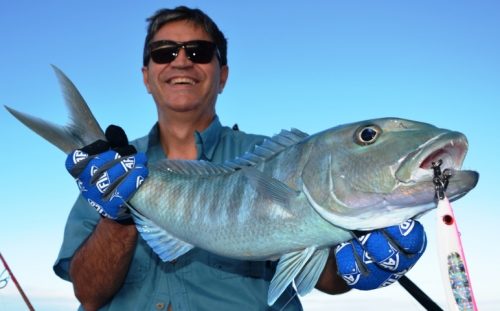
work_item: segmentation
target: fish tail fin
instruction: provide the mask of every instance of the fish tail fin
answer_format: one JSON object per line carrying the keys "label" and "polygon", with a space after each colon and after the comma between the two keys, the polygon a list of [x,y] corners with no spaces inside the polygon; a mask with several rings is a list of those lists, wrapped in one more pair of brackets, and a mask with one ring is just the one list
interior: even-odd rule
{"label": "fish tail fin", "polygon": [[69,153],[74,150],[89,144],[99,139],[105,140],[104,133],[92,113],[85,101],[77,89],[67,76],[59,69],[56,66],[52,65],[54,71],[59,81],[69,112],[69,122],[66,126],[57,125],[41,119],[18,111],[7,106],[4,107],[18,120],[33,131],[66,153]]}

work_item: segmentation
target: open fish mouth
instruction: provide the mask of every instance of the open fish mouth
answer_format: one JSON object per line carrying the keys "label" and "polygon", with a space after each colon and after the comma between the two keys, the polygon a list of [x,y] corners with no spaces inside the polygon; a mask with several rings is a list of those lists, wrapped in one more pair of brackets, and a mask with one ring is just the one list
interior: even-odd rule
{"label": "open fish mouth", "polygon": [[441,169],[443,170],[448,169],[452,172],[460,171],[468,149],[468,143],[466,138],[463,134],[456,132],[450,132],[436,136],[422,145],[416,150],[405,157],[401,163],[395,174],[396,179],[402,183],[407,185],[423,181],[427,181],[433,178],[433,173],[432,164],[442,160]]}

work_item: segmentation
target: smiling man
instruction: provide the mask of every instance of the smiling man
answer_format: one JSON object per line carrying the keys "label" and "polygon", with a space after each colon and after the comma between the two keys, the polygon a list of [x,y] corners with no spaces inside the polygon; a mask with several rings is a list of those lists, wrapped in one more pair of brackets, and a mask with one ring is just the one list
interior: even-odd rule
{"label": "smiling man", "polygon": [[215,107],[217,95],[222,92],[228,77],[228,65],[222,62],[218,48],[209,34],[200,26],[189,20],[172,21],[161,27],[151,39],[149,46],[151,56],[153,61],[146,60],[142,70],[144,79],[144,83],[148,91],[152,95],[157,107],[161,142],[168,158],[191,159],[197,159],[194,131],[201,132],[209,127],[215,117]]}
{"label": "smiling man", "polygon": [[[125,207],[95,190],[97,186],[90,177],[84,180],[82,176],[91,176],[97,171],[108,180],[123,180],[127,186],[121,188],[120,194],[126,202],[140,185],[136,180],[147,179],[146,158],[149,163],[162,159],[198,159],[220,163],[244,153],[263,140],[263,136],[249,134],[221,125],[215,110],[217,97],[223,90],[228,78],[227,43],[223,34],[209,17],[198,9],[180,8],[159,10],[150,19],[144,49],[143,78],[146,89],[152,96],[157,108],[158,120],[148,135],[136,140],[129,147],[124,134],[118,131],[107,135],[110,146],[92,144],[69,155],[67,161],[68,170],[79,180],[82,191],[69,216],[62,247],[54,269],[59,276],[73,283],[76,296],[85,310],[227,310],[302,310],[301,305],[294,288],[290,285],[271,307],[267,304],[268,288],[277,263],[268,261],[245,261],[226,258],[195,248],[172,262],[162,262],[139,235]],[[360,248],[343,246],[339,251],[346,270],[339,275],[333,250],[315,288],[331,294],[342,293],[351,289],[344,280],[361,279],[364,289],[374,288],[386,283],[397,271],[370,273],[370,267],[354,277],[352,267],[358,265],[352,251]],[[75,173],[74,153],[83,154],[92,160],[83,170]],[[381,252],[389,249],[387,240],[379,235]],[[134,165],[123,169],[125,160]],[[116,159],[126,149],[127,157]],[[96,203],[90,208],[88,202]],[[419,254],[411,262],[418,260]]]}

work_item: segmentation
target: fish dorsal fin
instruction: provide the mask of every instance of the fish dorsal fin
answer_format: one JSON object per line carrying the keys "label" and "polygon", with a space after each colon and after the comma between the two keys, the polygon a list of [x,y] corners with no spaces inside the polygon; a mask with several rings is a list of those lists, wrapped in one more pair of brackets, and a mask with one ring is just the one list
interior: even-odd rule
{"label": "fish dorsal fin", "polygon": [[174,237],[164,230],[157,226],[154,222],[140,214],[132,207],[130,209],[137,229],[141,236],[152,249],[160,258],[163,262],[174,260],[191,250],[194,246],[188,243],[182,241]]}
{"label": "fish dorsal fin", "polygon": [[277,266],[276,271],[271,281],[268,293],[268,306],[272,306],[275,302],[301,271],[313,254],[317,247],[312,246],[300,251],[290,253],[286,254],[281,257]]}
{"label": "fish dorsal fin", "polygon": [[173,160],[163,159],[150,164],[149,166],[159,170],[160,171],[185,175],[195,175],[199,176],[216,175],[225,174],[230,173],[236,170],[221,164],[218,164],[202,160]]}
{"label": "fish dorsal fin", "polygon": [[290,131],[286,130],[283,130],[278,134],[270,138],[266,138],[261,144],[256,145],[252,151],[247,152],[241,156],[231,160],[226,161],[223,165],[236,169],[249,166],[253,166],[274,156],[288,147],[301,141],[309,135],[297,129],[292,128]]}
{"label": "fish dorsal fin", "polygon": [[222,164],[218,164],[202,160],[170,160],[166,159],[150,164],[150,167],[154,167],[162,171],[187,175],[212,175],[227,174],[246,167],[253,166],[269,158],[282,151],[286,148],[299,142],[310,135],[296,129],[291,129],[290,131],[284,130],[271,138],[267,138],[260,144],[256,145],[251,152],[247,152],[243,155],[232,160],[228,160]]}
{"label": "fish dorsal fin", "polygon": [[297,291],[300,296],[303,296],[309,293],[316,285],[325,266],[329,256],[329,248],[324,248],[314,252],[310,259],[294,280]]}

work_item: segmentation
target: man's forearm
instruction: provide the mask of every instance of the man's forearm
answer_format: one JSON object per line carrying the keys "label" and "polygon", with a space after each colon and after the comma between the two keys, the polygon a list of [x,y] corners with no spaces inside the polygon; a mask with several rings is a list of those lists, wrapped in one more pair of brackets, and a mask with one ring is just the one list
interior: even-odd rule
{"label": "man's forearm", "polygon": [[75,254],[71,262],[70,268],[69,272],[73,283],[75,295],[86,311],[96,310],[108,302],[112,297],[121,287],[125,278],[134,252],[137,239],[137,232],[135,226],[125,226],[108,219],[101,219],[92,235],[89,238]]}

